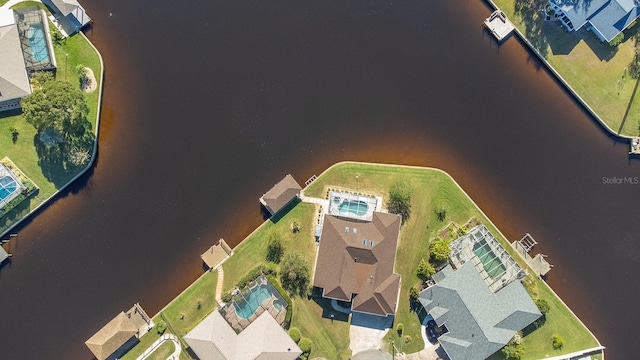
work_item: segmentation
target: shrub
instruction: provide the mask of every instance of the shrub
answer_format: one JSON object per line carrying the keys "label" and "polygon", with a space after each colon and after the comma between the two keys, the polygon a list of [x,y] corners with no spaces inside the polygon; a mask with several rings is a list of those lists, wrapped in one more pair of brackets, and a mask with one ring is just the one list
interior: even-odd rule
{"label": "shrub", "polygon": [[14,127],[11,127],[10,130],[12,138],[13,145],[14,144],[17,142],[19,134],[18,130]]}
{"label": "shrub", "polygon": [[410,335],[406,335],[404,338],[404,342],[406,343],[410,343],[412,341],[412,337]]}
{"label": "shrub", "polygon": [[444,222],[446,218],[447,211],[445,207],[443,206],[439,206],[436,210],[436,214],[438,219],[440,222]]}
{"label": "shrub", "polygon": [[400,323],[396,326],[396,330],[397,332],[399,337],[401,337],[403,333],[404,329],[404,325],[401,323]]}
{"label": "shrub", "polygon": [[561,349],[563,346],[565,342],[565,340],[561,335],[557,334],[553,334],[551,339],[553,348],[556,349]]}
{"label": "shrub", "polygon": [[524,355],[524,347],[521,343],[521,333],[517,333],[509,342],[506,346],[502,348],[502,353],[507,360],[520,360]]}
{"label": "shrub", "polygon": [[282,264],[280,277],[281,279],[282,286],[291,293],[303,296],[307,294],[309,288],[310,278],[310,272],[309,267],[305,259],[298,254],[288,254],[285,258]]}
{"label": "shrub", "polygon": [[166,321],[161,320],[157,323],[156,328],[156,330],[158,334],[163,334],[166,330],[167,326],[165,322]]}
{"label": "shrub", "polygon": [[624,35],[622,32],[619,34],[610,41],[609,44],[612,46],[616,46],[622,43],[624,39]]}
{"label": "shrub", "polygon": [[418,301],[419,293],[418,289],[415,287],[411,287],[409,291],[410,300],[414,302]]}
{"label": "shrub", "polygon": [[430,250],[430,257],[434,260],[438,262],[442,262],[447,260],[449,256],[450,252],[450,248],[451,240],[447,239],[440,239],[438,238],[430,244],[429,248]]}
{"label": "shrub", "polygon": [[288,332],[290,337],[297,343],[300,341],[301,337],[301,332],[297,327],[293,327]]}
{"label": "shrub", "polygon": [[229,291],[221,296],[221,300],[226,303],[232,300],[232,295]]}
{"label": "shrub", "polygon": [[537,299],[536,298],[535,303],[539,310],[543,315],[545,315],[549,312],[550,308],[550,307],[547,301],[543,299]]}
{"label": "shrub", "polygon": [[312,342],[309,338],[305,337],[302,337],[299,341],[298,345],[302,352],[308,354],[311,352],[312,346]]}
{"label": "shrub", "polygon": [[269,240],[267,247],[266,260],[275,263],[280,263],[281,260],[284,253],[284,247],[280,238],[276,235],[272,235]]}
{"label": "shrub", "polygon": [[421,279],[424,281],[431,277],[434,273],[435,275],[435,270],[433,266],[423,258],[420,262],[416,271],[416,275]]}
{"label": "shrub", "polygon": [[411,200],[412,190],[406,183],[397,181],[393,184],[389,190],[389,198],[387,202],[387,207],[390,213],[401,215],[402,219],[401,221],[403,225],[409,218],[411,213]]}

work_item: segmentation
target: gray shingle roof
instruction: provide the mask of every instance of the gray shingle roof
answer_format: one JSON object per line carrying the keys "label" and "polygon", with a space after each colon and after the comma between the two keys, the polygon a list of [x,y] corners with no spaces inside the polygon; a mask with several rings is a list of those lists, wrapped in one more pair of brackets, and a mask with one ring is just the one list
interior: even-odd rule
{"label": "gray shingle roof", "polygon": [[467,262],[460,268],[446,276],[434,285],[422,291],[419,296],[419,300],[439,326],[444,324],[449,331],[439,338],[439,342],[452,360],[484,359],[506,345],[516,332],[527,326],[541,316],[537,307],[519,281],[514,281],[495,293],[490,290],[471,262]]}
{"label": "gray shingle roof", "polygon": [[25,68],[25,64],[16,24],[0,27],[0,102],[13,99],[21,98],[31,93],[31,89],[28,76]]}
{"label": "gray shingle roof", "polygon": [[579,0],[574,3],[560,0],[551,0],[551,3],[555,4],[560,7],[569,19],[576,30],[588,23],[609,42],[640,16],[640,12],[634,0]]}

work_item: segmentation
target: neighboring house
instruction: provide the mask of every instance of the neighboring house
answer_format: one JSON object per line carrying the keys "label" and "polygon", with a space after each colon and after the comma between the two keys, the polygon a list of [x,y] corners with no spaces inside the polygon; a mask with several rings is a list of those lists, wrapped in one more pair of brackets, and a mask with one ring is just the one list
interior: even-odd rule
{"label": "neighboring house", "polygon": [[49,33],[48,20],[44,11],[35,6],[25,7],[12,11],[13,19],[10,19],[4,12],[2,19],[5,23],[3,27],[0,23],[0,111],[16,109],[20,108],[20,101],[22,97],[29,95],[32,91],[29,79],[29,75],[39,71],[56,69],[56,63],[51,40]]}
{"label": "neighboring house", "polygon": [[89,339],[85,343],[98,360],[114,360],[121,356],[132,347],[139,342],[139,338],[155,325],[138,303],[134,305],[129,311],[120,313]]}
{"label": "neighboring house", "polygon": [[557,19],[570,31],[576,31],[586,26],[586,29],[592,31],[602,41],[610,42],[625,29],[636,21],[640,15],[639,3],[635,0],[578,0],[574,1],[558,0],[549,0],[549,4],[551,8],[556,14]]}
{"label": "neighboring house", "polygon": [[314,276],[313,286],[321,288],[323,297],[347,302],[351,302],[352,311],[382,316],[392,315],[396,312],[400,283],[400,275],[394,273],[395,259],[401,220],[400,216],[386,213],[374,212],[371,221],[364,221],[345,218],[326,214],[324,218]]}
{"label": "neighboring house", "polygon": [[28,75],[25,67],[25,63],[18,33],[18,29],[16,24],[11,24],[0,27],[0,111],[16,109],[20,108],[20,99],[32,92]]}
{"label": "neighboring house", "polygon": [[445,326],[448,331],[437,339],[451,360],[485,359],[506,345],[516,333],[535,321],[542,315],[520,281],[524,273],[504,249],[483,225],[479,225],[451,244],[450,264],[457,267],[456,271],[449,265],[432,277],[436,283],[419,293],[419,300],[424,308],[433,318],[438,326]]}
{"label": "neighboring house", "polygon": [[295,360],[302,354],[301,350],[286,332],[266,310],[247,327],[238,334],[233,329],[217,309],[208,316],[183,338],[201,360]]}
{"label": "neighboring house", "polygon": [[287,174],[281,181],[276,184],[260,198],[260,203],[268,210],[271,215],[274,215],[296,198],[298,197],[302,188],[290,174]]}
{"label": "neighboring house", "polygon": [[55,19],[61,23],[66,33],[71,34],[78,31],[88,24],[92,22],[91,18],[87,14],[84,8],[79,3],[77,0],[42,0],[42,2],[50,8]]}

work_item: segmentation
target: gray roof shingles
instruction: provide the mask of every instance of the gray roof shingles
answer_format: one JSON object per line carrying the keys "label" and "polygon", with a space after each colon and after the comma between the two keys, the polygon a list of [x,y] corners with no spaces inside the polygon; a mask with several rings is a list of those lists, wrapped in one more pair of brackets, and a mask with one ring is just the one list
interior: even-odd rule
{"label": "gray roof shingles", "polygon": [[7,25],[0,28],[0,102],[23,97],[31,93],[31,89],[28,76],[25,67],[25,63],[16,25]]}
{"label": "gray roof shingles", "polygon": [[434,285],[420,292],[419,300],[438,325],[446,325],[448,332],[439,338],[440,343],[452,360],[461,360],[484,359],[497,351],[509,342],[515,333],[539,318],[541,314],[520,282],[514,281],[495,293],[490,290],[471,262],[466,263]]}

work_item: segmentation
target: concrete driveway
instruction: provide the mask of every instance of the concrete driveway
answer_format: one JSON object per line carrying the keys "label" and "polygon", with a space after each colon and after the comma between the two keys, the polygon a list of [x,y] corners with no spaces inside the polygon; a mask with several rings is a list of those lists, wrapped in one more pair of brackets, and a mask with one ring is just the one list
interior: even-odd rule
{"label": "concrete driveway", "polygon": [[382,339],[393,324],[394,317],[392,316],[383,317],[353,312],[351,316],[350,335],[350,348],[354,355],[367,350],[378,350]]}

